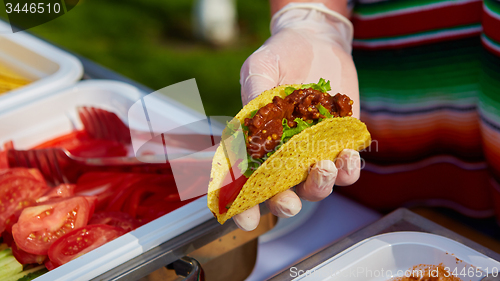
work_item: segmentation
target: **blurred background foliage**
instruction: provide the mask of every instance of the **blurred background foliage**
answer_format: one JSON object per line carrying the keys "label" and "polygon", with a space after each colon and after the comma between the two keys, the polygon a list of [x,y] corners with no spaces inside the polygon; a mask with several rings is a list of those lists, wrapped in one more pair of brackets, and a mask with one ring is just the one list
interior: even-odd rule
{"label": "blurred background foliage", "polygon": [[239,34],[237,40],[229,46],[216,47],[198,40],[194,37],[192,13],[194,0],[80,0],[79,4],[67,14],[54,20],[29,30],[33,34],[87,58],[134,80],[156,90],[187,79],[196,78],[207,115],[235,115],[241,107],[239,71],[246,58],[259,47],[270,35],[269,29],[270,13],[268,0],[254,0],[250,1],[236,0]]}

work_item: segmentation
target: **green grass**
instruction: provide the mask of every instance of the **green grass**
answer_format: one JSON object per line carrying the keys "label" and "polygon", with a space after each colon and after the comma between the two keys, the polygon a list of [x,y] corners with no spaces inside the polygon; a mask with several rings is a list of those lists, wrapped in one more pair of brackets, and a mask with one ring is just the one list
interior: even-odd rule
{"label": "green grass", "polygon": [[187,79],[196,78],[207,115],[235,115],[241,107],[239,72],[244,60],[263,43],[269,35],[269,24],[270,16],[268,0],[237,1],[240,34],[238,40],[233,45],[223,48],[217,48],[196,40],[193,35],[191,14],[193,1],[155,0],[84,0],[67,14],[52,21],[31,29],[29,31],[49,41],[68,49],[130,78],[155,90]]}

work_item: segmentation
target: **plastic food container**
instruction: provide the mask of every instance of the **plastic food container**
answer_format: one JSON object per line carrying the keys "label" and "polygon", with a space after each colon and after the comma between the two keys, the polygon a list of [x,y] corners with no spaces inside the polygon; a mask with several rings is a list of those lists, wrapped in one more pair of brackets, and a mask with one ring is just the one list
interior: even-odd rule
{"label": "plastic food container", "polygon": [[393,232],[372,237],[360,242],[311,269],[299,271],[294,267],[290,268],[290,277],[298,277],[292,280],[307,280],[380,281],[389,280],[394,277],[411,276],[407,271],[420,264],[433,265],[442,265],[449,268],[449,272],[462,280],[473,281],[480,280],[486,276],[486,270],[491,275],[500,277],[500,263],[458,242],[438,235],[420,232]]}
{"label": "plastic food container", "polygon": [[41,98],[47,94],[53,93],[55,90],[63,88],[80,80],[83,74],[83,68],[79,60],[75,57],[25,32],[11,33],[1,32],[1,31],[10,29],[10,25],[0,20],[0,60],[0,64],[32,82],[24,86],[15,89],[0,95],[0,112],[1,112],[27,100],[32,100]]}
{"label": "plastic food container", "polygon": [[[5,112],[0,112],[0,126],[2,130],[0,137],[0,143],[13,140],[16,149],[27,149],[34,145],[69,132],[75,128],[82,128],[82,124],[78,121],[76,107],[81,106],[95,106],[114,111],[123,121],[127,119],[128,109],[144,95],[137,88],[121,82],[105,80],[90,80],[81,82],[40,99],[22,105],[18,105]],[[41,281],[70,280],[88,280],[99,275],[176,236],[208,220],[213,217],[206,205],[206,197],[202,197],[133,231],[126,234],[36,279]],[[155,106],[148,107],[149,111],[175,123],[181,123],[199,120],[200,117],[186,111],[182,114],[171,114],[180,111],[179,106],[166,98],[156,96],[151,98]],[[132,123],[140,124],[139,120],[127,120]],[[184,120],[175,120],[179,118]]]}

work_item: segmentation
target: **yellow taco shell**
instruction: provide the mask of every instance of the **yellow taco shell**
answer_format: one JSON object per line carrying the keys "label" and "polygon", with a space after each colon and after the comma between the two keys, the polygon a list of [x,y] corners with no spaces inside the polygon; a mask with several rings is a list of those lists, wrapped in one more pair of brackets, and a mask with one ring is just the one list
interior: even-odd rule
{"label": "yellow taco shell", "polygon": [[[353,117],[341,117],[337,118],[328,118],[317,124],[300,132],[283,145],[256,170],[247,181],[231,206],[225,214],[219,214],[218,204],[220,187],[230,168],[222,147],[219,146],[213,159],[208,194],[208,206],[221,225],[230,218],[256,205],[265,201],[273,196],[290,188],[305,180],[308,174],[309,168],[317,162],[323,160],[334,160],[342,150],[348,148],[358,150],[363,149],[370,145],[371,138],[365,124]],[[286,97],[284,89],[288,87],[300,88],[302,85],[283,85],[264,92],[245,106],[235,117],[243,124],[245,118],[249,118],[251,112],[262,107],[271,102],[274,96]]]}

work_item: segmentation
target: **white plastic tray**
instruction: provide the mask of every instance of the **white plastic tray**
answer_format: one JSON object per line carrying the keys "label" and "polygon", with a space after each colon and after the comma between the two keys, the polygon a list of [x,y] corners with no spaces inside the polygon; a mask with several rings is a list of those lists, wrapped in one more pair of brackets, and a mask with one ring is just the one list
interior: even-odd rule
{"label": "white plastic tray", "polygon": [[[304,280],[381,281],[389,280],[393,277],[400,277],[409,269],[420,264],[437,265],[441,263],[452,271],[456,269],[457,276],[463,280],[477,281],[486,276],[485,269],[487,268],[490,273],[498,273],[500,269],[500,263],[458,242],[438,235],[419,232],[394,232],[375,236],[362,241],[311,269],[300,272],[296,269],[290,268],[290,277],[298,277],[292,280]],[[473,265],[474,276],[470,276],[469,269]],[[465,276],[460,274],[465,267]],[[476,273],[476,268],[483,272]]]}
{"label": "white plastic tray", "polygon": [[[63,89],[42,99],[19,105],[6,112],[0,113],[0,127],[2,131],[0,138],[0,143],[13,139],[16,149],[25,149],[41,142],[71,131],[74,127],[81,128],[82,124],[78,121],[76,106],[97,106],[113,111],[124,120],[127,120],[128,111],[131,105],[144,95],[134,87],[124,83],[105,80],[89,80],[78,83],[74,86]],[[206,205],[206,197],[202,197],[105,245],[78,258],[36,279],[40,281],[71,280],[88,280],[101,274],[112,268],[117,266],[213,217]],[[188,112],[179,113],[180,108],[166,99],[156,96],[150,98],[154,99],[155,106],[147,109],[174,122],[181,123],[199,120],[199,116],[195,117]],[[129,119],[129,123],[140,123]],[[172,115],[172,111],[180,114]]]}
{"label": "white plastic tray", "polygon": [[[25,32],[10,33],[0,32],[0,63],[8,67],[22,76],[34,81],[27,85],[0,95],[0,112],[1,112],[27,100],[31,100],[40,98],[47,94],[53,93],[55,90],[63,88],[80,80],[83,74],[83,68],[79,60],[75,57]],[[0,20],[0,30],[10,29],[10,25]]]}

